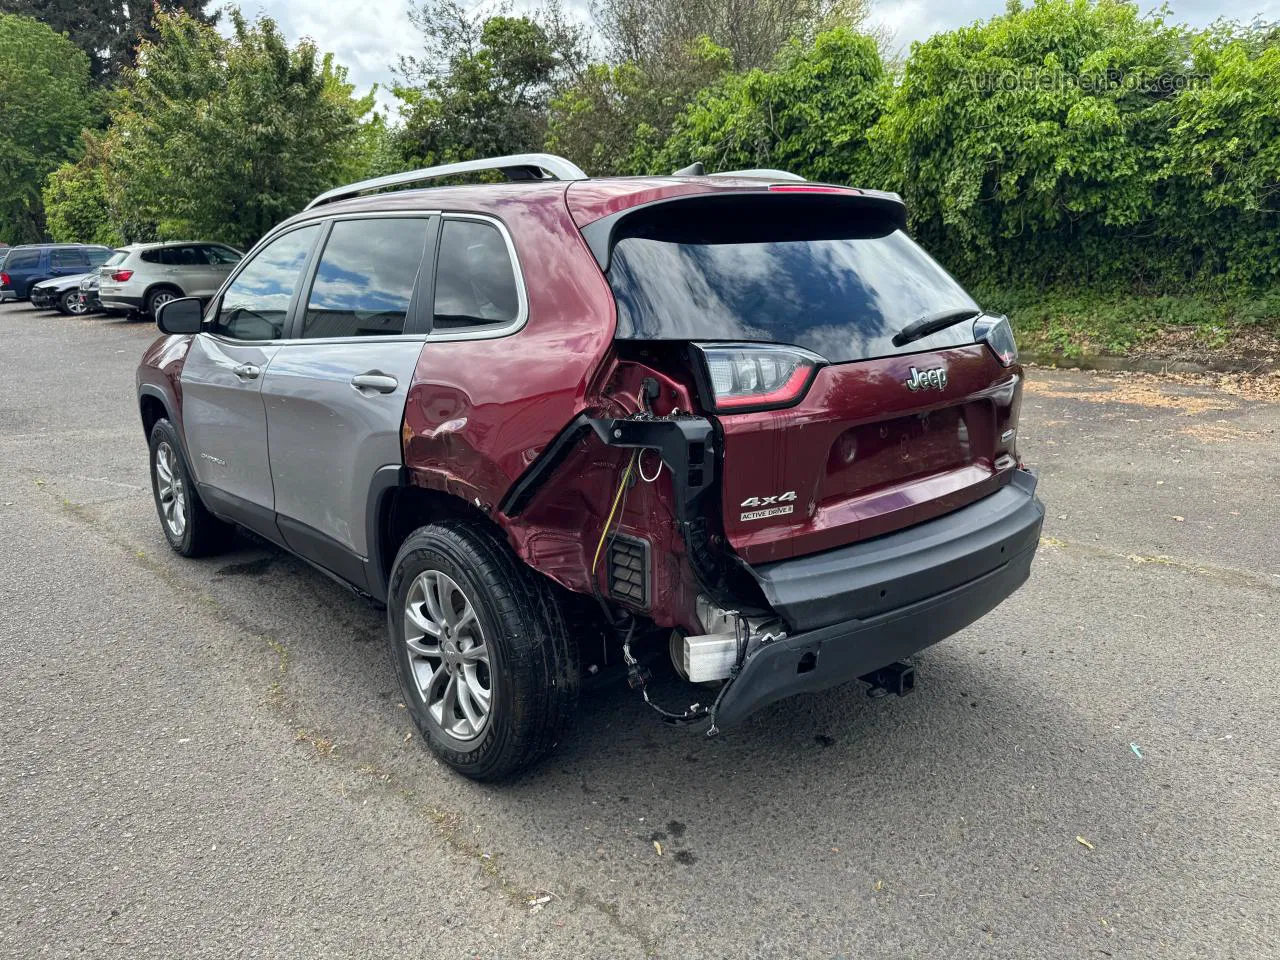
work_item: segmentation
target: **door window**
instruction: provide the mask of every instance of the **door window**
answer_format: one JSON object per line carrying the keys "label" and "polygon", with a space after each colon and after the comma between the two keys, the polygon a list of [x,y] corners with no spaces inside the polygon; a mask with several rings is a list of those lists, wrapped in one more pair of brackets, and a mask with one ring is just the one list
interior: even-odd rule
{"label": "door window", "polygon": [[53,248],[51,252],[51,258],[50,265],[52,269],[82,268],[88,266],[88,262],[83,251],[79,249]]}
{"label": "door window", "polygon": [[500,326],[514,322],[519,315],[520,301],[514,269],[504,236],[494,224],[484,221],[464,219],[449,219],[444,222],[441,234],[436,276],[433,329],[439,331]]}
{"label": "door window", "polygon": [[210,327],[210,332],[238,340],[257,341],[279,339],[282,335],[292,297],[301,277],[302,269],[319,230],[319,225],[310,225],[286,233],[271,242],[255,255],[225,291],[216,317]]}
{"label": "door window", "polygon": [[231,248],[218,245],[209,245],[202,248],[209,263],[215,265],[229,265],[239,263],[242,258],[241,254]]}
{"label": "door window", "polygon": [[398,335],[404,330],[425,247],[429,221],[422,218],[371,218],[335,222],[316,270],[301,333],[302,338],[318,338]]}

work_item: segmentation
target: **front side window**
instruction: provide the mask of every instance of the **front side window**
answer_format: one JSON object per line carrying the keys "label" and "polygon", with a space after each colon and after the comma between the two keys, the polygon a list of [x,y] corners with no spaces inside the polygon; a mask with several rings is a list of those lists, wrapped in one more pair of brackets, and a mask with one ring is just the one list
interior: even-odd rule
{"label": "front side window", "polygon": [[309,225],[284,234],[269,243],[249,262],[226,290],[216,317],[210,327],[210,332],[238,340],[259,341],[277,339],[282,336],[292,297],[300,280],[302,269],[319,230],[319,225]]}
{"label": "front side window", "polygon": [[513,265],[504,237],[495,225],[486,221],[450,219],[444,222],[441,233],[436,275],[433,329],[437,331],[498,326],[514,322],[519,314],[520,301]]}
{"label": "front side window", "polygon": [[429,220],[419,218],[373,218],[335,222],[316,270],[303,324],[302,337],[313,338],[398,335],[403,332],[426,244]]}
{"label": "front side window", "polygon": [[210,245],[203,248],[205,256],[210,264],[219,265],[226,265],[239,263],[242,258],[241,254],[231,248],[218,245]]}

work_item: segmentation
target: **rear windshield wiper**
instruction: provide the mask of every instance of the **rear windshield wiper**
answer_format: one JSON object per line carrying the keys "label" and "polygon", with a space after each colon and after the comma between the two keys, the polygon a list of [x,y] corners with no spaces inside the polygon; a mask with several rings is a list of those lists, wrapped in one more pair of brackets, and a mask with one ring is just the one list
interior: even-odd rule
{"label": "rear windshield wiper", "polygon": [[981,315],[982,311],[971,307],[959,307],[928,314],[910,323],[893,336],[892,341],[894,346],[902,346],[969,319],[973,319]]}

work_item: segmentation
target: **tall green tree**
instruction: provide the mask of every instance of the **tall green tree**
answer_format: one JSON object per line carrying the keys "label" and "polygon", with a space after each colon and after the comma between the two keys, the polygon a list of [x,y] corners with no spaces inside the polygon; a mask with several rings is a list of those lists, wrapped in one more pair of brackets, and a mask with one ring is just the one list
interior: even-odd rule
{"label": "tall green tree", "polygon": [[704,37],[690,44],[685,56],[673,60],[670,68],[656,75],[633,62],[592,64],[572,85],[561,90],[550,103],[547,142],[548,150],[566,155],[595,175],[633,175],[651,172],[659,166],[658,153],[671,134],[675,120],[700,90],[714,83],[731,69],[731,53]]}
{"label": "tall green tree", "polygon": [[291,48],[272,19],[262,17],[250,24],[233,9],[233,37],[224,40],[211,26],[183,13],[157,16],[158,42],[142,44],[136,69],[128,71],[112,112],[112,126],[108,136],[111,179],[120,185],[119,206],[141,222],[152,221],[159,237],[198,236],[248,246],[281,219],[298,211],[313,195],[365,172],[363,121],[373,108],[374,93],[357,98],[344,70],[306,40]]}
{"label": "tall green tree", "polygon": [[557,4],[551,2],[529,16],[509,16],[504,11],[490,17],[467,9],[452,0],[424,0],[412,9],[412,18],[423,34],[423,54],[400,60],[401,83],[395,90],[402,103],[404,120],[400,139],[403,155],[412,162],[436,163],[541,149],[546,136],[549,103],[554,91],[573,81],[585,67],[587,50],[585,30],[564,16]]}
{"label": "tall green tree", "polygon": [[206,12],[211,0],[79,0],[0,0],[0,12],[29,16],[47,24],[57,32],[66,34],[88,56],[92,75],[97,82],[110,82],[119,78],[123,71],[134,65],[137,47],[144,41],[154,41],[158,35],[153,24],[153,16],[158,13],[183,12],[202,22],[212,25],[218,21],[219,11]]}
{"label": "tall green tree", "polygon": [[91,116],[88,57],[46,25],[22,16],[0,15],[0,103],[3,107],[3,119],[0,123],[0,238],[10,242],[38,240],[45,234],[40,190],[46,176],[61,163],[75,155],[80,145],[80,132]]}

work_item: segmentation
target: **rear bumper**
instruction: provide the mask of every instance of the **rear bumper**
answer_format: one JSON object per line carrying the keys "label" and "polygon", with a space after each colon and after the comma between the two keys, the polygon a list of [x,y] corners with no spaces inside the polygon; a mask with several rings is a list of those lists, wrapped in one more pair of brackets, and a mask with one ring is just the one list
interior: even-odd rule
{"label": "rear bumper", "polygon": [[979,619],[1017,589],[1029,576],[1043,521],[1043,506],[1035,496],[1036,477],[1020,469],[1001,490],[961,510],[888,536],[813,556],[758,568],[754,572],[769,600],[795,633],[754,650],[720,698],[713,721],[718,728],[730,727],[771,702],[799,693],[817,691],[853,680],[937,643]]}
{"label": "rear bumper", "polygon": [[112,311],[132,311],[141,310],[144,304],[143,298],[119,294],[114,292],[100,291],[99,297],[103,308]]}

